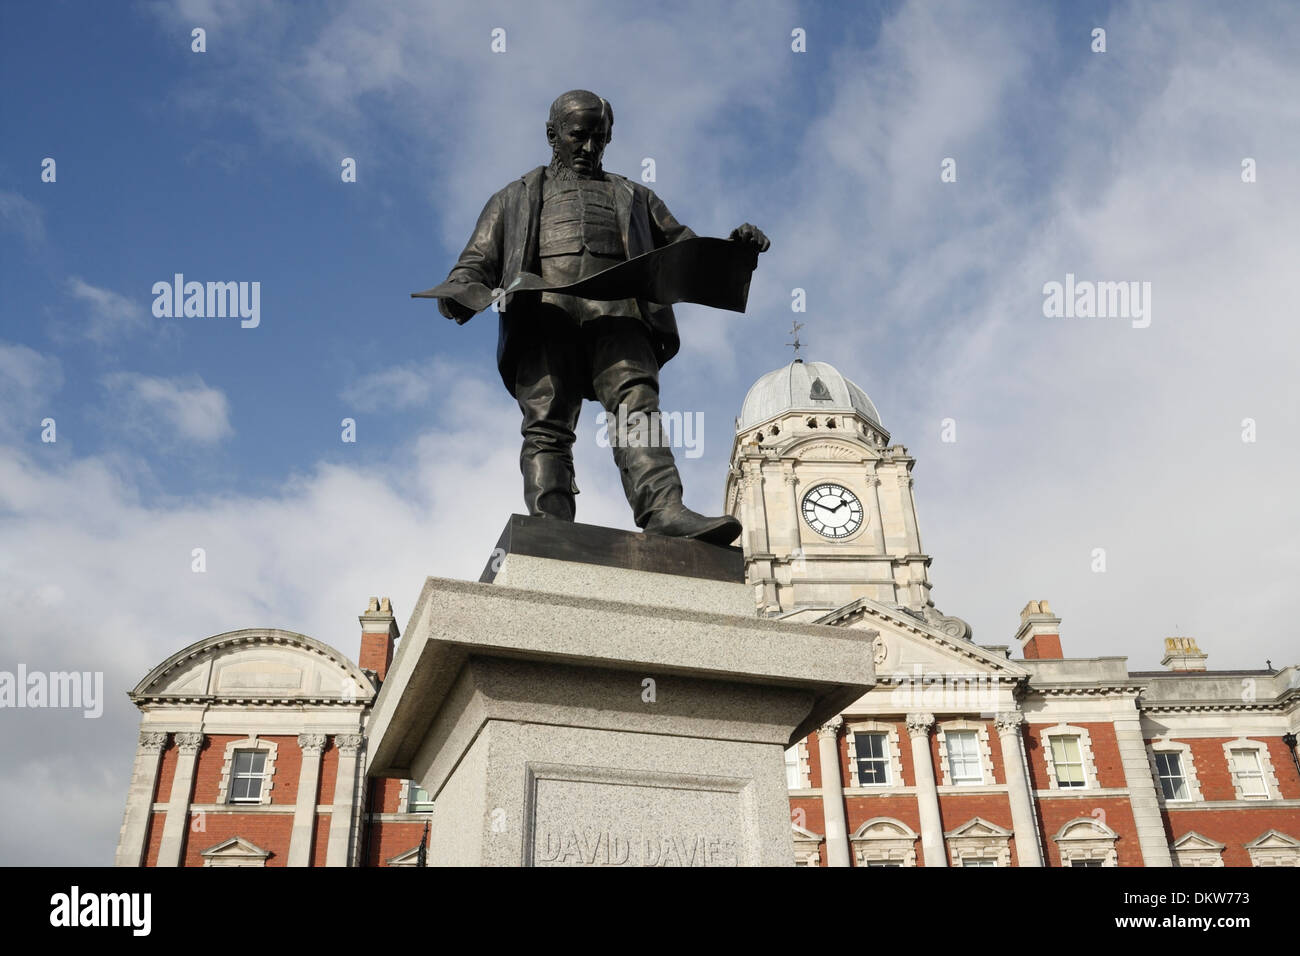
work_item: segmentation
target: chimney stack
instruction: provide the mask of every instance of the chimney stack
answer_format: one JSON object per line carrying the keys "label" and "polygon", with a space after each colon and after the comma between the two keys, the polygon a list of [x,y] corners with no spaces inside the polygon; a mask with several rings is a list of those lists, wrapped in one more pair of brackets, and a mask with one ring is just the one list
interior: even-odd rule
{"label": "chimney stack", "polygon": [[373,671],[381,682],[385,678],[394,655],[394,645],[399,634],[389,598],[370,597],[367,609],[358,617],[362,627],[362,635],[358,666],[363,670]]}
{"label": "chimney stack", "polygon": [[1208,655],[1200,650],[1195,639],[1190,637],[1167,637],[1165,641],[1165,654],[1160,664],[1173,672],[1187,672],[1206,671],[1206,660]]}
{"label": "chimney stack", "polygon": [[1047,600],[1028,602],[1020,614],[1021,622],[1015,639],[1021,643],[1023,659],[1062,659],[1063,655],[1059,636],[1060,620],[1053,613]]}

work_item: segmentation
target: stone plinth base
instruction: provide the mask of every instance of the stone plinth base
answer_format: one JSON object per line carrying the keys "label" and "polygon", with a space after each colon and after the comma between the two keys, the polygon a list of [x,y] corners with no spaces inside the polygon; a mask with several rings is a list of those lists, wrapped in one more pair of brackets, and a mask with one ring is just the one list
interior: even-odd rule
{"label": "stone plinth base", "polygon": [[[416,779],[434,799],[428,857],[430,865],[791,865],[794,859],[783,750],[865,693],[873,683],[872,643],[860,632],[814,625],[795,625],[754,618],[751,589],[724,570],[710,578],[654,569],[654,537],[597,530],[646,540],[635,568],[529,554],[497,554],[496,581],[525,577],[533,588],[428,578],[375,706],[369,727],[368,774]],[[730,560],[727,549],[661,538],[672,547],[705,548],[700,567]],[[666,602],[663,578],[677,578],[688,599]],[[700,605],[745,607],[748,615],[699,609]],[[548,521],[548,532],[558,537],[574,526]],[[594,580],[607,596],[589,597]],[[566,581],[580,594],[561,593]]]}

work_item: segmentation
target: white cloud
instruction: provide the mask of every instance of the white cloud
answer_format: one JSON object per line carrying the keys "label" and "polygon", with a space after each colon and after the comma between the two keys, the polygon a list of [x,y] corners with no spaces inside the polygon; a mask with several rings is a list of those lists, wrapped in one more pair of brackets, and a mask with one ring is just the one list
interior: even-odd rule
{"label": "white cloud", "polygon": [[10,432],[17,434],[38,429],[40,420],[56,411],[51,403],[54,396],[62,387],[64,378],[61,363],[56,357],[44,355],[26,346],[0,341],[0,436]]}
{"label": "white cloud", "polygon": [[0,223],[8,230],[19,236],[30,248],[40,244],[45,239],[44,211],[38,204],[16,193],[0,190]]}
{"label": "white cloud", "polygon": [[114,291],[94,286],[77,277],[72,277],[66,282],[69,295],[86,306],[85,322],[78,328],[82,335],[97,344],[103,345],[118,341],[145,328],[149,320],[148,312],[142,305]]}
{"label": "white cloud", "polygon": [[104,376],[102,382],[115,402],[118,423],[133,432],[151,434],[161,431],[185,441],[206,445],[213,444],[233,435],[229,403],[223,391],[207,385],[197,376],[171,378],[155,377],[137,373],[119,372]]}
{"label": "white cloud", "polygon": [[383,369],[361,376],[342,391],[341,397],[361,411],[368,412],[384,409],[402,409],[426,405],[433,394],[434,363],[430,361],[422,364],[411,364]]}

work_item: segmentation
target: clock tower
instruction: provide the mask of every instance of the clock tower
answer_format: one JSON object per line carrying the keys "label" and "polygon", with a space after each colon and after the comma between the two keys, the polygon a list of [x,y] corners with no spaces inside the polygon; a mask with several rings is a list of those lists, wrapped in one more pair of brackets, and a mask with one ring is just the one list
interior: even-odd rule
{"label": "clock tower", "polygon": [[970,627],[958,618],[945,617],[933,607],[928,570],[931,558],[922,551],[911,477],[914,462],[903,445],[893,445],[874,405],[864,391],[829,364],[796,360],[764,375],[749,389],[737,422],[725,492],[725,508],[743,524],[742,543],[748,576],[761,615],[811,621],[862,597],[905,610],[963,639],[970,637]]}

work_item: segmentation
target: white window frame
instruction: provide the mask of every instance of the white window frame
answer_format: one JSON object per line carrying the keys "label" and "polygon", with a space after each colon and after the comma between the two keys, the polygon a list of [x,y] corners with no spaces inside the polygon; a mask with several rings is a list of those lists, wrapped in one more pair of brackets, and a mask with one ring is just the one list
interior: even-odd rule
{"label": "white window frame", "polygon": [[[1272,764],[1268,745],[1264,741],[1240,737],[1222,744],[1224,755],[1237,800],[1255,802],[1276,799],[1280,793],[1279,783]],[[1238,775],[1233,765],[1233,754],[1234,750],[1247,750],[1254,751],[1260,774],[1260,781],[1265,792],[1261,794],[1246,794],[1240,784]]]}
{"label": "white window frame", "polygon": [[[937,727],[937,735],[939,743],[939,761],[942,773],[942,786],[965,787],[987,785],[993,781],[991,751],[987,724],[983,722],[962,719],[940,722]],[[975,732],[976,751],[982,778],[978,781],[954,781],[951,774],[948,735],[955,732]]]}
{"label": "white window frame", "polygon": [[[1058,724],[1041,728],[1039,734],[1047,771],[1048,789],[1064,792],[1078,792],[1095,789],[1099,786],[1095,761],[1091,744],[1091,738],[1087,728],[1066,724]],[[1084,787],[1061,787],[1058,781],[1050,738],[1055,736],[1077,736],[1083,761]]]}
{"label": "white window frame", "polygon": [[[785,761],[787,789],[806,789],[811,787],[807,740],[801,740],[785,750]],[[789,772],[793,767],[796,771],[797,782],[791,785]],[[793,754],[794,763],[790,762]]]}
{"label": "white window frame", "polygon": [[819,834],[792,822],[792,832],[795,854],[795,865],[806,867],[820,867],[820,846],[825,838],[823,834]]}
{"label": "white window frame", "polygon": [[[230,741],[226,746],[223,757],[223,763],[217,799],[218,804],[249,808],[270,805],[273,786],[278,747],[275,742],[259,738],[254,734],[247,738]],[[234,756],[237,751],[262,751],[266,753],[262,775],[263,783],[258,801],[234,802],[231,796],[233,792]]]}
{"label": "white window frame", "polygon": [[[1203,801],[1191,746],[1184,742],[1157,739],[1148,744],[1148,755],[1157,797],[1161,804],[1181,804]],[[1156,757],[1156,753],[1175,753],[1179,755],[1188,797],[1181,799],[1165,798],[1160,782],[1160,774]]]}
{"label": "white window frame", "polygon": [[[899,734],[896,725],[883,721],[849,721],[846,731],[850,769],[852,776],[851,787],[877,790],[881,788],[903,786],[903,778],[900,753]],[[868,734],[883,734],[885,738],[885,758],[887,762],[887,781],[882,784],[864,784],[859,781],[856,737],[857,733]]]}

